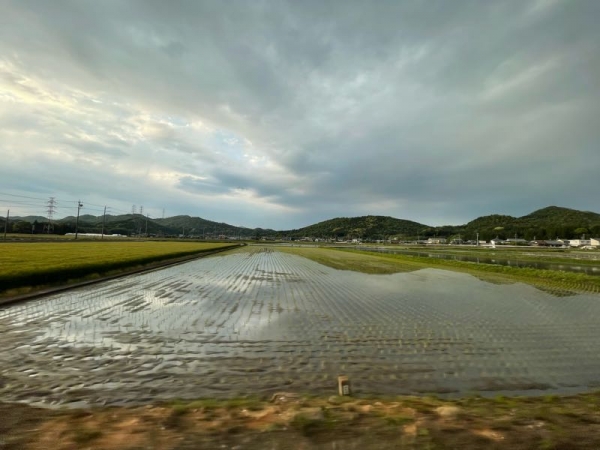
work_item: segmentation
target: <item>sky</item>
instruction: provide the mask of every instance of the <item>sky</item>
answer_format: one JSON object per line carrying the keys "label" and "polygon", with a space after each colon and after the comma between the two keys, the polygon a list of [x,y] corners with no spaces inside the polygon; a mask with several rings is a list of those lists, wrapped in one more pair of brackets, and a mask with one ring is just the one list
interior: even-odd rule
{"label": "sky", "polygon": [[600,2],[595,0],[501,0],[287,1],[39,0],[0,0],[0,215],[45,215],[50,196],[55,200],[54,218],[76,214],[77,200],[82,202],[81,214],[130,213],[134,209],[155,218],[185,214],[239,226],[290,229],[337,217],[384,215],[432,225],[463,224],[480,216],[495,213],[521,216],[550,205],[600,212]]}

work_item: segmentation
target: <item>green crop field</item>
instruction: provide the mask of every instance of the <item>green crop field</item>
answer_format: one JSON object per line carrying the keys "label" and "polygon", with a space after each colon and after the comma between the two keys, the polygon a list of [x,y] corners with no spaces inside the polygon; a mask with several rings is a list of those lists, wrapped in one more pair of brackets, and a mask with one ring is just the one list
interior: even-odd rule
{"label": "green crop field", "polygon": [[[72,282],[87,277],[94,277],[116,271],[164,260],[196,254],[230,246],[232,244],[218,243],[176,242],[99,242],[60,242],[20,243],[0,243],[0,293],[9,294],[23,293],[35,286]],[[21,291],[14,292],[15,288]]]}

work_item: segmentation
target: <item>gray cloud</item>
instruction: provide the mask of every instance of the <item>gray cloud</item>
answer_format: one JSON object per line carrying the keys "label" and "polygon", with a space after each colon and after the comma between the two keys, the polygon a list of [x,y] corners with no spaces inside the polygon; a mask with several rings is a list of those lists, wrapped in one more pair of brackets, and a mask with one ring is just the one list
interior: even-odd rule
{"label": "gray cloud", "polygon": [[486,213],[524,214],[551,204],[594,210],[597,187],[593,181],[600,163],[598,119],[600,111],[600,31],[595,23],[600,4],[593,1],[499,1],[301,2],[69,1],[6,1],[0,24],[0,149],[6,162],[0,169],[0,177],[16,190],[78,197],[82,193],[125,210],[134,204],[244,225],[280,228],[297,227],[337,215],[382,214],[436,224],[465,222]]}

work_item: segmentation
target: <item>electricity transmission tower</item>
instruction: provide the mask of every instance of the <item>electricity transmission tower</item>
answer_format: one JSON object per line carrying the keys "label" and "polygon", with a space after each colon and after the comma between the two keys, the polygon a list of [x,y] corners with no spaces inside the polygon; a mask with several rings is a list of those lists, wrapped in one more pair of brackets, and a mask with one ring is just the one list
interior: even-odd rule
{"label": "electricity transmission tower", "polygon": [[55,197],[50,197],[47,203],[47,213],[48,223],[46,227],[46,231],[49,235],[53,230],[53,218],[56,208],[56,202]]}

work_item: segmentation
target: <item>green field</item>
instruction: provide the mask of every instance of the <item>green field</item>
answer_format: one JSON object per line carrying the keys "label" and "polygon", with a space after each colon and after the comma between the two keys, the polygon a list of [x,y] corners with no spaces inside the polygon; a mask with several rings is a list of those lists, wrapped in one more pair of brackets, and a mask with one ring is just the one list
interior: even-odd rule
{"label": "green field", "polygon": [[23,293],[37,287],[58,284],[65,284],[85,279],[93,278],[127,269],[152,263],[201,253],[232,246],[232,244],[216,243],[150,241],[128,242],[115,242],[82,241],[78,242],[48,242],[0,243],[0,294],[7,296]]}
{"label": "green field", "polygon": [[[473,257],[486,257],[519,261],[539,262],[563,264],[592,265],[600,266],[600,251],[596,250],[562,249],[554,249],[538,247],[507,247],[499,246],[495,248],[484,247],[442,246],[423,247],[407,246],[399,249],[418,252],[424,252],[429,254],[448,255],[466,256]],[[387,248],[394,249],[388,246]]]}

